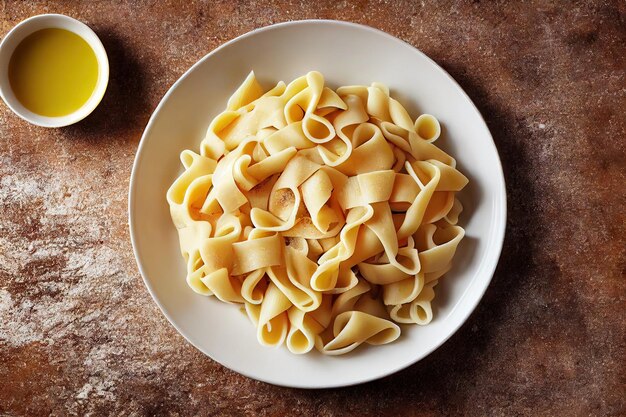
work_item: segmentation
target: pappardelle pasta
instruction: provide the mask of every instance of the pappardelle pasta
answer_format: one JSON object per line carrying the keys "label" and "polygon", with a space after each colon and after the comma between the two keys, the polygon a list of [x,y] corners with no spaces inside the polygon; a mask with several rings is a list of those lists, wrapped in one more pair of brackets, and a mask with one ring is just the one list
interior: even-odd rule
{"label": "pappardelle pasta", "polygon": [[424,113],[414,121],[385,85],[374,83],[369,86],[346,86],[333,90],[326,86],[322,74],[313,71],[287,84],[282,82],[265,92],[252,72],[229,99],[225,110],[213,119],[197,153],[187,149],[180,154],[184,171],[166,192],[172,218],[179,234],[181,251],[186,263],[186,282],[196,293],[243,305],[247,314],[256,327],[258,342],[269,347],[285,344],[292,353],[303,354],[315,348],[326,355],[346,354],[361,344],[379,345],[395,341],[402,332],[398,324],[428,324],[433,316],[431,307],[437,282],[448,270],[465,230],[456,224],[463,206],[455,196],[469,181],[455,168],[457,161],[433,144],[442,132],[437,118]]}

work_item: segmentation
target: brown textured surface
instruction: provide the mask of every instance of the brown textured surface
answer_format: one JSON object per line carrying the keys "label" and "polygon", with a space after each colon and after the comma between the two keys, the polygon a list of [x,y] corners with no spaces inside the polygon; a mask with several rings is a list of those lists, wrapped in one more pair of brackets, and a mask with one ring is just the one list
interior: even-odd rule
{"label": "brown textured surface", "polygon": [[[306,415],[626,415],[626,161],[626,2],[489,2],[310,2],[129,2],[0,2],[0,34],[28,16],[46,12],[65,13],[85,21],[99,34],[110,56],[111,80],[105,100],[92,116],[74,127],[52,130],[29,126],[0,104],[0,414],[13,416],[54,414],[177,415],[277,415],[299,413]],[[509,211],[508,231],[500,264],[482,303],[461,330],[440,349],[412,367],[386,379],[347,389],[309,391],[280,388],[249,380],[209,360],[182,339],[160,313],[143,286],[132,255],[127,228],[126,195],[132,161],[144,125],[165,91],[192,63],[223,42],[252,29],[281,21],[306,18],[335,18],[376,26],[418,47],[451,73],[481,109],[497,143],[507,179]]]}

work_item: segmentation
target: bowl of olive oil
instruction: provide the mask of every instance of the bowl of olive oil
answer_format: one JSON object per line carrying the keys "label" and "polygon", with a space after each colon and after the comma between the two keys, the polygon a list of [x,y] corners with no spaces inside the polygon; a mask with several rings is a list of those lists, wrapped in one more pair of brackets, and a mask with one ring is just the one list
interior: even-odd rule
{"label": "bowl of olive oil", "polygon": [[33,124],[45,127],[58,127],[70,125],[83,119],[97,107],[105,93],[109,75],[109,67],[106,52],[98,36],[85,24],[68,16],[56,14],[46,14],[32,17],[18,24],[6,35],[0,44],[0,95],[8,107],[20,117]]}

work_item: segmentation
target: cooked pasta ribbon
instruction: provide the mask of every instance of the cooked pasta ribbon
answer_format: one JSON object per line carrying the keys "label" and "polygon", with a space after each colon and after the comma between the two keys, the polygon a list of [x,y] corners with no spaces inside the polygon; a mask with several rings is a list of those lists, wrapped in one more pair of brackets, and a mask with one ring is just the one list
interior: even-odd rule
{"label": "cooked pasta ribbon", "polygon": [[414,120],[383,83],[329,89],[321,73],[313,71],[286,84],[282,82],[265,92],[252,71],[229,99],[225,109],[211,121],[197,153],[186,149],[180,156],[184,170],[167,191],[166,197],[185,261],[187,283],[196,293],[230,303],[242,304],[256,329],[258,342],[266,346],[286,345],[290,352],[301,355],[315,349],[326,355],[346,354],[362,344],[377,345],[393,342],[401,335],[399,324],[428,324],[433,318],[434,287],[452,266],[453,257],[465,232],[457,223],[464,207],[455,195],[469,183],[452,158],[434,144],[443,131],[437,118],[425,113]]}

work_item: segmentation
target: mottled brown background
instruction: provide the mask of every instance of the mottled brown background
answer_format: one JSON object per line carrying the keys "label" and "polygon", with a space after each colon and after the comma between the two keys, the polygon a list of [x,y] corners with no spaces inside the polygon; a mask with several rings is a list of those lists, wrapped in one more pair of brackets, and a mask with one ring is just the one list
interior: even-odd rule
{"label": "mottled brown background", "polygon": [[[57,414],[174,415],[429,415],[497,415],[578,416],[626,415],[626,251],[626,78],[626,3],[622,1],[568,2],[349,2],[343,1],[301,2],[138,2],[130,1],[0,2],[2,36],[21,19],[44,12],[62,12],[88,23],[99,34],[110,56],[111,80],[105,99],[92,116],[72,127],[50,130],[28,125],[0,104],[0,414],[9,416]],[[508,189],[509,220],[502,258],[490,288],[470,320],[443,347],[419,363],[386,379],[346,389],[311,391],[275,387],[239,376],[204,356],[180,337],[158,310],[143,285],[133,259],[127,227],[127,188],[133,157],[150,114],[170,85],[193,63],[221,43],[249,30],[285,20],[326,18],[354,21],[382,29],[421,49],[451,73],[480,108],[492,132],[502,158]]]}

